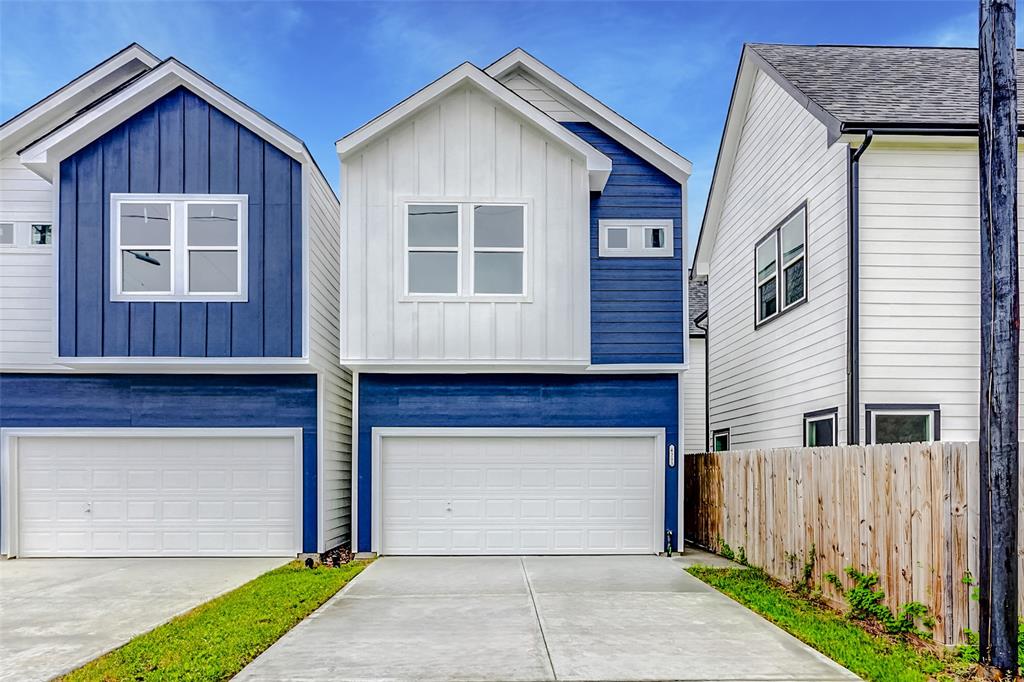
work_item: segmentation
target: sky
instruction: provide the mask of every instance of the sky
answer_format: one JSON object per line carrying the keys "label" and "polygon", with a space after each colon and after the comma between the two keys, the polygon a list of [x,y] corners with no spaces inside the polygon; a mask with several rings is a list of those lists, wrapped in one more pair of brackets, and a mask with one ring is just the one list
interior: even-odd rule
{"label": "sky", "polygon": [[300,2],[18,2],[0,0],[0,120],[6,120],[130,43],[137,42],[161,58],[176,57],[304,141],[336,189],[340,170],[333,143],[465,60],[484,68],[517,46],[524,49],[693,162],[688,207],[691,255],[699,229],[743,42],[838,43],[897,45],[975,46],[977,42],[977,3],[972,1],[868,2],[597,2]]}

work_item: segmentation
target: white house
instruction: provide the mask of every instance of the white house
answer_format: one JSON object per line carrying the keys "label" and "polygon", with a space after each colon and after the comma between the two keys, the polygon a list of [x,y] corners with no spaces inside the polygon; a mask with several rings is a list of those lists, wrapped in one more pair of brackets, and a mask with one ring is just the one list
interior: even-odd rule
{"label": "white house", "polygon": [[770,45],[752,44],[743,49],[694,263],[693,278],[708,281],[710,422],[715,449],[978,438],[979,404],[979,233],[977,121],[977,51],[972,49]]}

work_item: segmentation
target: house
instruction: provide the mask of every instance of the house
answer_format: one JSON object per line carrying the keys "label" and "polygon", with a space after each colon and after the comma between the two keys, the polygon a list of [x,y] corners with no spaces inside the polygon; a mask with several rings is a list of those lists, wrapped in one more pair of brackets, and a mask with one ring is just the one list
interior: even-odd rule
{"label": "house", "polygon": [[688,292],[689,346],[690,354],[688,368],[682,377],[684,412],[684,453],[703,453],[709,450],[709,438],[707,426],[707,374],[705,370],[707,358],[707,336],[706,325],[708,301],[707,296],[708,287],[706,278],[689,281]]}
{"label": "house", "polygon": [[338,364],[338,201],[302,141],[175,59],[161,60],[134,43],[0,126],[0,441],[2,448],[0,551],[7,556],[183,556],[292,555],[323,551],[348,541],[349,377]]}
{"label": "house", "polygon": [[694,262],[693,278],[709,282],[709,409],[715,449],[943,440],[966,441],[978,439],[979,391],[979,229],[977,116],[977,50],[968,49],[750,44],[742,54]]}
{"label": "house", "polygon": [[677,544],[680,515],[681,375],[690,359],[686,329],[686,185],[691,163],[519,48],[484,69],[465,62],[337,142],[342,178],[342,364],[352,372],[354,389],[353,544],[359,551],[392,554],[509,554],[652,553]]}

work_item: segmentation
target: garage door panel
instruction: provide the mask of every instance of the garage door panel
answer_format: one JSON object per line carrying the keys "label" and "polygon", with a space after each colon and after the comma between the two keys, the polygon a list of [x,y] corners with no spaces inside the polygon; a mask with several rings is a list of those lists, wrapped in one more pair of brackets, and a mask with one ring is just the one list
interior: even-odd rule
{"label": "garage door panel", "polygon": [[658,440],[652,436],[470,436],[438,434],[434,436],[384,436],[380,445],[381,505],[381,552],[391,554],[654,553],[657,502],[660,459],[656,454]]}
{"label": "garage door panel", "polygon": [[104,436],[100,431],[94,436],[19,436],[18,441],[18,553],[23,556],[237,556],[293,554],[297,546],[295,440],[286,436]]}

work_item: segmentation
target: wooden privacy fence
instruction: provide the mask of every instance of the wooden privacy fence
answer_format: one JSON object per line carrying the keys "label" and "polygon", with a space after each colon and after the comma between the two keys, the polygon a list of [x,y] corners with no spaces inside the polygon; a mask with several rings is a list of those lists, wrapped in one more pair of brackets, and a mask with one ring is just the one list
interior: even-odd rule
{"label": "wooden privacy fence", "polygon": [[[938,443],[740,451],[685,455],[685,536],[691,541],[717,551],[726,543],[737,553],[742,546],[749,563],[788,583],[799,580],[806,558],[814,547],[813,584],[838,606],[840,599],[822,577],[830,571],[840,575],[848,565],[864,572],[878,572],[888,605],[894,609],[910,600],[924,602],[935,619],[935,640],[949,645],[961,641],[964,628],[977,629],[978,611],[969,582],[978,574],[978,443]],[[1024,614],[1024,589],[1017,608]],[[1024,585],[1020,560],[1017,575]]]}

